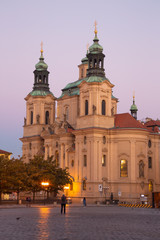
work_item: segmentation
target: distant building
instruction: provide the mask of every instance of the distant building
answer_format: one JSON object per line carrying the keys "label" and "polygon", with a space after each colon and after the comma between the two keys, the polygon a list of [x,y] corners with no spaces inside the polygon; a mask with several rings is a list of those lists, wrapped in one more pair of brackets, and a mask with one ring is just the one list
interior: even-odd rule
{"label": "distant building", "polygon": [[8,152],[0,149],[0,156],[4,156],[8,158],[9,159],[11,158],[9,157],[13,154],[10,152]]}
{"label": "distant building", "polygon": [[24,129],[22,141],[23,145],[23,158],[27,161],[38,154],[44,154],[45,158],[52,155],[61,168],[68,167],[70,173],[73,178],[73,183],[66,193],[75,201],[80,201],[81,197],[86,197],[88,202],[103,201],[107,199],[126,201],[139,202],[145,195],[145,201],[151,202],[152,191],[160,192],[160,127],[159,121],[153,121],[143,124],[137,120],[137,106],[133,97],[133,103],[130,109],[131,114],[127,113],[118,114],[117,109],[118,99],[113,96],[113,89],[114,85],[106,78],[104,68],[104,60],[105,56],[101,45],[97,36],[97,31],[95,27],[95,36],[92,44],[87,52],[86,57],[82,59],[79,68],[79,79],[63,88],[61,96],[57,99],[49,89],[49,76],[48,67],[44,60],[42,48],[39,62],[35,65],[33,90],[26,96],[26,117],[24,120]]}

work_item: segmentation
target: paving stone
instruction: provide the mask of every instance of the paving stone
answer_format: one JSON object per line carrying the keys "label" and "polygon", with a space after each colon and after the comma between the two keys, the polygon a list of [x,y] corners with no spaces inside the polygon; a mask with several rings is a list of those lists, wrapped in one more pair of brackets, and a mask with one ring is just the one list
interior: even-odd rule
{"label": "paving stone", "polygon": [[33,207],[29,208],[21,207],[0,209],[0,239],[5,240],[56,240],[125,240],[123,239],[132,240],[160,240],[160,227],[159,223],[160,219],[160,213],[159,209],[134,209],[115,206],[111,207],[107,206],[92,206],[84,208],[80,206],[70,206],[67,207],[65,216],[60,214],[60,206],[54,207]]}

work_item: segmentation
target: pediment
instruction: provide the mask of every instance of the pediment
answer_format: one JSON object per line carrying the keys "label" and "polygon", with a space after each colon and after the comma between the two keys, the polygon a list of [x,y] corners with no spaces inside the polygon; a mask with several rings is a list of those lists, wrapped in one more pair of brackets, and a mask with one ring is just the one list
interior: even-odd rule
{"label": "pediment", "polygon": [[152,155],[152,151],[150,149],[148,152],[148,155]]}
{"label": "pediment", "polygon": [[86,152],[88,151],[84,148],[83,147],[82,152]]}
{"label": "pediment", "polygon": [[103,152],[108,152],[108,149],[107,148],[103,148],[102,151]]}
{"label": "pediment", "polygon": [[141,153],[136,156],[139,158],[146,158],[146,156],[142,153]]}
{"label": "pediment", "polygon": [[130,156],[128,154],[124,153],[120,153],[118,156],[118,158],[129,158]]}

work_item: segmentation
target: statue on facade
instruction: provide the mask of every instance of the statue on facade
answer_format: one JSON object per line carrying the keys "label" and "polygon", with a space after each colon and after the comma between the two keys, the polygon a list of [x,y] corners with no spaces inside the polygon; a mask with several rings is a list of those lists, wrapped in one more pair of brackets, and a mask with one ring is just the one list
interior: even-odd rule
{"label": "statue on facade", "polygon": [[95,114],[96,110],[96,106],[94,104],[92,107],[93,110],[93,114]]}
{"label": "statue on facade", "polygon": [[139,177],[144,177],[144,164],[142,160],[141,160],[139,164]]}
{"label": "statue on facade", "polygon": [[26,125],[26,118],[24,118],[24,125]]}
{"label": "statue on facade", "polygon": [[36,117],[37,123],[38,125],[39,123],[40,117],[39,113]]}

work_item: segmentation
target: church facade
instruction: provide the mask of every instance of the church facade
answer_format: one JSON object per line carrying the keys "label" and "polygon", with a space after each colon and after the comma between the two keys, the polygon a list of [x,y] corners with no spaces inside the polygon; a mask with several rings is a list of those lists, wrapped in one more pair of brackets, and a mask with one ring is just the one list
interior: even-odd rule
{"label": "church facade", "polygon": [[65,190],[67,195],[72,197],[73,202],[78,202],[85,196],[88,202],[103,201],[109,198],[122,201],[127,201],[135,203],[141,201],[145,195],[145,200],[151,204],[152,192],[160,192],[160,121],[154,121],[152,120],[142,123],[137,120],[137,108],[133,97],[133,103],[130,110],[132,114],[126,113],[118,114],[117,109],[118,99],[113,96],[113,89],[114,85],[105,77],[104,62],[105,55],[97,37],[97,31],[95,27],[95,35],[93,41],[87,52],[86,57],[82,59],[79,67],[79,78],[77,81],[70,83],[63,89],[60,97],[57,99],[49,89],[49,76],[48,67],[44,60],[42,48],[39,62],[35,65],[33,90],[26,96],[26,117],[24,121],[22,142],[23,158],[26,161],[39,154],[44,154],[46,160],[48,156],[53,156],[57,164],[62,168],[68,167],[69,172],[73,179],[73,184]]}

